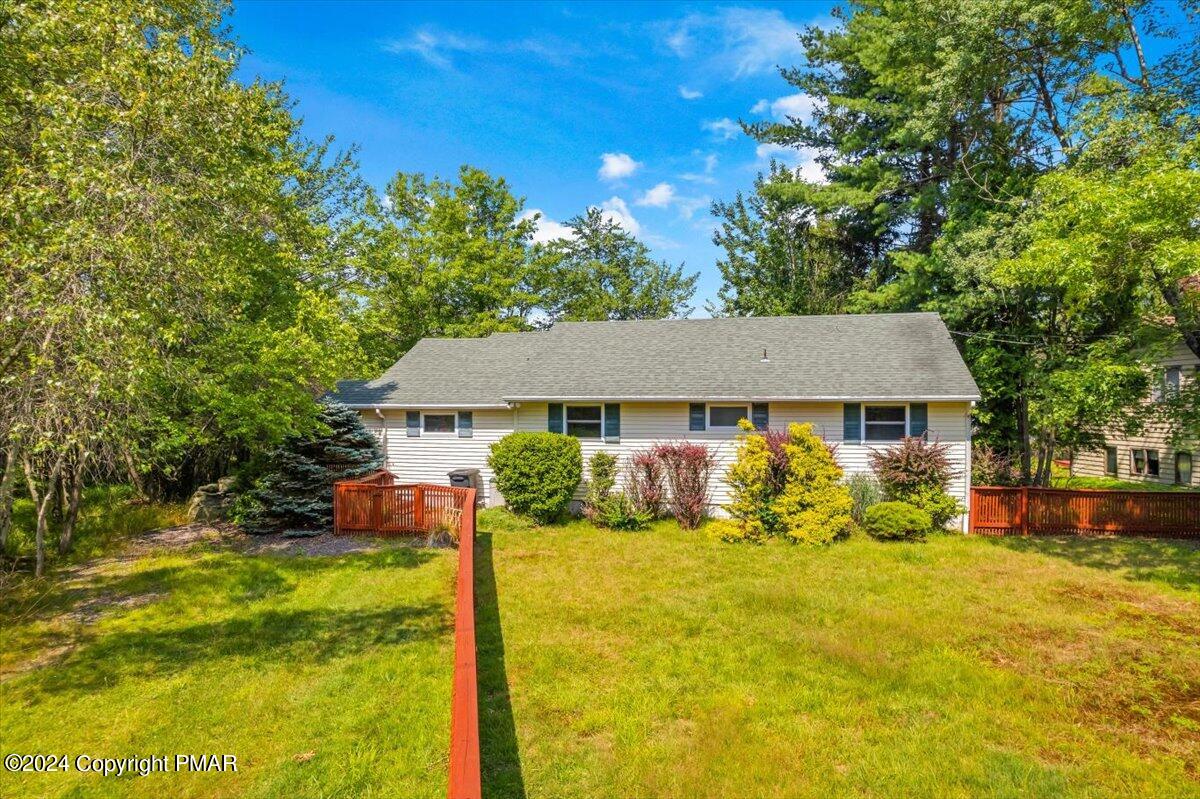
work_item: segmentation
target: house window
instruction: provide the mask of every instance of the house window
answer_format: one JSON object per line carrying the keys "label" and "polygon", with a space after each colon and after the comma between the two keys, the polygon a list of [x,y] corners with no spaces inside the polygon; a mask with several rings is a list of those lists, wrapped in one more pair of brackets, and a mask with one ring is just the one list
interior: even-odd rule
{"label": "house window", "polygon": [[1105,447],[1105,470],[1107,474],[1115,476],[1118,472],[1118,451],[1116,447],[1112,446]]}
{"label": "house window", "polygon": [[1177,452],[1175,455],[1175,473],[1174,478],[1176,484],[1185,485],[1190,485],[1192,480],[1192,456],[1190,452]]}
{"label": "house window", "polygon": [[422,420],[422,426],[423,432],[432,434],[441,433],[455,433],[455,421],[456,417],[454,413],[424,413]]}
{"label": "house window", "polygon": [[1169,367],[1164,374],[1164,385],[1163,398],[1168,400],[1176,397],[1179,395],[1181,383],[1181,373],[1182,371],[1180,367]]}
{"label": "house window", "polygon": [[1131,467],[1132,473],[1140,475],[1145,473],[1146,465],[1146,450],[1142,449],[1135,449],[1131,451]]}
{"label": "house window", "polygon": [[747,405],[710,405],[708,409],[708,429],[728,429],[737,428],[740,419],[748,419],[750,415]]}
{"label": "house window", "polygon": [[566,407],[566,433],[577,438],[591,438],[598,439],[602,437],[603,410],[601,405],[574,405]]}
{"label": "house window", "polygon": [[1159,476],[1160,472],[1159,461],[1159,454],[1157,450],[1146,450],[1147,464],[1147,474],[1151,476]]}
{"label": "house window", "polygon": [[907,406],[901,405],[864,405],[864,441],[900,441],[905,437],[907,430]]}

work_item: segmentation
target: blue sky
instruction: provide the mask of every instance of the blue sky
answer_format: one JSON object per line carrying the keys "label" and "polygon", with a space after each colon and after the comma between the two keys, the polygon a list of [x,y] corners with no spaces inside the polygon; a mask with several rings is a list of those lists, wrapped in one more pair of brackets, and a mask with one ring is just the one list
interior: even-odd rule
{"label": "blue sky", "polygon": [[796,33],[803,25],[829,23],[830,2],[721,5],[674,3],[415,4],[239,2],[230,20],[237,39],[251,51],[240,69],[243,78],[283,79],[311,138],[332,134],[340,146],[358,145],[363,175],[379,188],[399,170],[452,177],[463,163],[506,177],[515,193],[544,215],[540,236],[554,236],[556,225],[594,205],[604,209],[644,240],[659,257],[701,273],[695,305],[699,315],[720,284],[708,204],[747,188],[772,155],[804,168],[804,156],[759,147],[736,127],[735,120],[806,114],[805,102],[777,73],[776,66],[800,63]]}

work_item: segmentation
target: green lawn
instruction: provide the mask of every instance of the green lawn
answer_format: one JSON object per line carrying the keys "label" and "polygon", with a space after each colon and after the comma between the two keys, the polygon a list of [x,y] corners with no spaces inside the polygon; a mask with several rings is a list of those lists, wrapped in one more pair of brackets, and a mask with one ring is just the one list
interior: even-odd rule
{"label": "green lawn", "polygon": [[[127,485],[99,485],[86,488],[83,494],[75,530],[72,551],[62,558],[56,551],[58,531],[53,524],[46,542],[47,563],[52,564],[81,562],[120,548],[129,537],[149,530],[186,523],[186,503],[150,503],[133,501],[133,490]],[[18,496],[13,503],[13,527],[8,549],[9,554],[31,559],[35,553],[36,518],[33,503],[27,496]]]}
{"label": "green lawn", "polygon": [[485,794],[492,797],[1111,796],[1200,796],[1200,547],[1193,543],[1150,541],[1019,541],[940,536],[921,543],[884,544],[857,538],[823,549],[726,545],[664,524],[642,534],[602,532],[584,523],[532,530],[501,511],[482,514],[478,570],[481,709]]}
{"label": "green lawn", "polygon": [[1122,480],[1112,477],[1071,475],[1067,469],[1054,465],[1052,469],[1050,486],[1055,488],[1078,489],[1126,490],[1139,491],[1158,491],[1173,492],[1194,490],[1186,486],[1147,481],[1138,481]]}
{"label": "green lawn", "polygon": [[237,774],[166,774],[120,778],[78,774],[30,775],[0,774],[0,796],[23,797],[437,797],[444,796],[453,655],[453,552],[397,546],[374,552],[335,556],[250,555],[201,545],[185,551],[106,561],[40,582],[18,579],[0,599],[3,645],[0,649],[0,750],[12,752],[110,756],[210,753],[237,755]]}

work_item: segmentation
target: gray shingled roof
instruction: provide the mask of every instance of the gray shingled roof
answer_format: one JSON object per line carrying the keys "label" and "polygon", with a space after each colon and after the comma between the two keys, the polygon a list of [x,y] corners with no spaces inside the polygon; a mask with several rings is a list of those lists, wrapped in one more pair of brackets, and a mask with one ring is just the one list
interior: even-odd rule
{"label": "gray shingled roof", "polygon": [[543,332],[493,334],[481,339],[424,339],[375,381],[342,381],[334,397],[353,406],[500,406],[512,401],[556,399],[669,400],[741,399],[778,400],[862,399],[957,400],[979,399],[979,391],[942,322],[936,313],[810,316],[559,323]]}

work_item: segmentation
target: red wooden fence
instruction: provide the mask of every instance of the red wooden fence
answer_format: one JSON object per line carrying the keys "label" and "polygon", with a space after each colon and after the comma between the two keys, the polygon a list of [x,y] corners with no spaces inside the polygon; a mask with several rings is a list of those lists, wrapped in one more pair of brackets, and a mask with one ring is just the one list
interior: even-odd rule
{"label": "red wooden fence", "polygon": [[381,471],[364,478],[337,482],[334,486],[334,533],[341,535],[363,534],[392,535],[428,533],[449,522],[458,526],[459,554],[456,590],[455,633],[455,656],[453,678],[448,786],[448,799],[481,799],[481,767],[478,716],[478,700],[474,589],[475,490],[425,484],[397,485],[391,472]]}
{"label": "red wooden fence", "polygon": [[970,532],[983,535],[1106,534],[1187,537],[1200,537],[1200,493],[1036,488],[972,487],[971,495]]}

